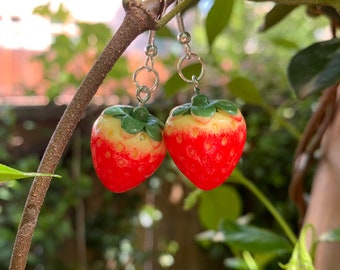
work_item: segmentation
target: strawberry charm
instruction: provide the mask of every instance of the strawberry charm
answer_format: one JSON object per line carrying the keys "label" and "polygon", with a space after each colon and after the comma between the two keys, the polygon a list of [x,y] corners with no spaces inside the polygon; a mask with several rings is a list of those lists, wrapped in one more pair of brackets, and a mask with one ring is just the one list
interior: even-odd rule
{"label": "strawberry charm", "polygon": [[231,101],[223,100],[218,100],[210,101],[206,95],[198,94],[192,98],[192,102],[177,107],[172,110],[165,124],[164,131],[164,140],[169,153],[179,170],[195,185],[199,188],[205,190],[210,190],[219,186],[227,179],[237,164],[241,156],[246,139],[246,123],[241,113]]}
{"label": "strawberry charm", "polygon": [[[165,143],[163,137],[163,130],[164,124],[147,110],[144,105],[150,98],[152,93],[159,87],[159,77],[158,73],[154,68],[154,57],[157,53],[157,48],[154,43],[155,35],[155,30],[150,30],[149,35],[148,44],[145,49],[146,59],[144,65],[137,69],[133,74],[133,80],[136,86],[136,98],[139,102],[139,106],[135,108],[131,106],[123,105],[116,105],[105,109],[95,122],[92,129],[90,146],[95,170],[99,178],[105,187],[113,192],[119,193],[127,191],[137,186],[153,174],[161,164],[165,157],[166,153]],[[154,82],[152,86],[140,84],[140,79],[143,74],[149,74],[153,76]]]}
{"label": "strawberry charm", "polygon": [[166,150],[162,132],[163,124],[160,120],[148,112],[147,108],[141,107],[135,108],[131,106],[115,105],[104,110],[94,123],[92,130],[90,143],[93,163],[96,172],[99,178],[105,187],[113,192],[119,193],[127,191],[137,186],[156,171],[165,157]]}

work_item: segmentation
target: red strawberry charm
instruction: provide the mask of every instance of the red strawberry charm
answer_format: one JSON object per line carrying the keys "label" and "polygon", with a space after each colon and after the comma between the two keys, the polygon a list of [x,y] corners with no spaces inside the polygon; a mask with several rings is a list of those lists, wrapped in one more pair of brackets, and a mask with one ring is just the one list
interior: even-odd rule
{"label": "red strawberry charm", "polygon": [[91,140],[91,148],[92,158],[95,170],[99,178],[105,187],[113,192],[120,193],[134,188],[155,172],[165,158],[166,150],[162,132],[163,124],[160,120],[148,112],[147,108],[141,107],[136,108],[129,106],[117,105],[105,109],[95,122],[92,129]]}
{"label": "red strawberry charm", "polygon": [[219,100],[209,101],[208,97],[201,94],[197,94],[192,98],[192,102],[177,107],[172,110],[165,124],[164,131],[164,140],[169,153],[179,170],[195,185],[199,188],[205,190],[210,190],[219,186],[224,183],[236,166],[242,154],[246,138],[246,123],[241,113],[233,102],[225,100]]}

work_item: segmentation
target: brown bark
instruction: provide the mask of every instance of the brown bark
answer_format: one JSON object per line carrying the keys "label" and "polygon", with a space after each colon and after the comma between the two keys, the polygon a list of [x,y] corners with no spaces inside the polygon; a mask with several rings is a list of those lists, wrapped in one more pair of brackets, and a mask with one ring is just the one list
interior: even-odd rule
{"label": "brown bark", "polygon": [[[323,156],[316,171],[309,204],[305,219],[304,220],[304,224],[314,224],[318,236],[335,228],[340,227],[340,142],[339,138],[340,132],[340,86],[338,86],[337,93],[337,101],[335,115],[333,121],[326,131],[322,141],[322,146]],[[321,243],[317,246],[315,262],[317,270],[334,270],[339,269],[340,261],[340,242],[335,243]]]}

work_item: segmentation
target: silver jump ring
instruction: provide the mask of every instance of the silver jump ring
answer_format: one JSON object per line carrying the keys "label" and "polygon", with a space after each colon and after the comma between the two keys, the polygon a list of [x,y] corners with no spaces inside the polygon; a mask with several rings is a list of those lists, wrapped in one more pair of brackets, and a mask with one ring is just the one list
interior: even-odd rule
{"label": "silver jump ring", "polygon": [[136,90],[136,97],[141,106],[143,106],[143,104],[149,100],[151,96],[151,92],[153,92],[146,86],[138,86]]}
{"label": "silver jump ring", "polygon": [[[143,66],[139,68],[133,73],[133,80],[137,88],[139,88],[141,87],[137,79],[138,74],[142,71],[145,70],[148,72],[152,72],[153,73],[155,77],[155,81],[152,87],[148,88],[150,92],[152,92],[156,90],[158,88],[159,84],[159,75],[157,71],[149,66]],[[143,88],[147,86],[142,86]]]}
{"label": "silver jump ring", "polygon": [[[190,55],[186,55],[180,58],[177,65],[177,70],[180,77],[180,78],[186,82],[191,83],[196,83],[201,80],[204,74],[205,68],[205,64],[203,60],[200,56],[195,53],[192,53],[191,51]],[[191,59],[192,58],[193,58],[197,60],[197,62],[201,64],[201,71],[198,77],[194,75],[189,79],[184,76],[183,71],[183,63],[187,60]],[[194,78],[196,79],[193,79]]]}

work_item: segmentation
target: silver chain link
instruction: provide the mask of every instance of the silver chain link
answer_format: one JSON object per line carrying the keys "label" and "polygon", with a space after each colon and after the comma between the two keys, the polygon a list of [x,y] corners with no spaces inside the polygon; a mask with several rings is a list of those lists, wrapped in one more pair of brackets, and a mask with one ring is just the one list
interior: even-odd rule
{"label": "silver chain link", "polygon": [[[150,98],[152,93],[158,88],[159,84],[159,74],[155,68],[154,67],[154,57],[157,55],[158,51],[157,47],[154,43],[155,35],[155,31],[150,29],[149,33],[148,44],[145,49],[145,53],[146,57],[144,64],[144,65],[137,69],[133,74],[133,80],[136,86],[136,97],[139,103],[139,106],[143,106],[145,102],[147,102]],[[155,78],[154,83],[151,87],[144,85],[140,85],[138,78],[138,75],[143,71],[145,71],[149,73],[151,72]]]}

